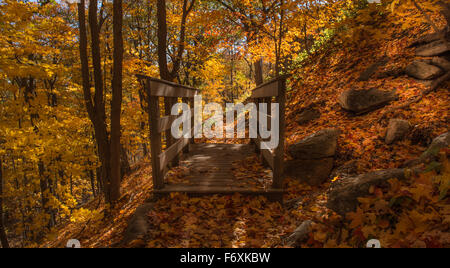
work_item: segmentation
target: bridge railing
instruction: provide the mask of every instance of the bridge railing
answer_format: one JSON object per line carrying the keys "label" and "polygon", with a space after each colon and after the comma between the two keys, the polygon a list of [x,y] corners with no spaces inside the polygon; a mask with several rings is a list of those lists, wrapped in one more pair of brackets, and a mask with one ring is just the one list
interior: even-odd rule
{"label": "bridge railing", "polygon": [[[154,189],[158,190],[164,188],[164,179],[165,175],[169,169],[169,165],[175,166],[178,165],[180,155],[184,152],[189,152],[189,144],[194,142],[194,139],[181,138],[177,140],[172,137],[171,132],[171,126],[178,116],[171,116],[171,107],[181,99],[183,103],[188,103],[190,107],[194,107],[194,97],[199,93],[197,89],[163,80],[150,77],[143,75],[136,75],[146,93],[148,105],[148,120],[150,131],[150,137],[152,168]],[[166,146],[163,152],[163,147],[164,141]],[[191,128],[194,131],[193,125]],[[192,116],[195,114],[192,112]]]}
{"label": "bridge railing", "polygon": [[[285,124],[286,98],[286,81],[289,76],[280,76],[261,85],[252,90],[252,94],[249,100],[254,102],[257,107],[257,115],[262,115],[262,118],[268,118],[268,129],[271,129],[271,113],[270,104],[274,102],[279,104],[279,138],[278,147],[274,149],[267,149],[261,148],[261,142],[264,141],[257,130],[258,136],[256,139],[252,139],[252,142],[255,143],[257,150],[260,152],[263,162],[271,168],[273,172],[273,181],[272,188],[277,189],[282,189],[283,185],[283,170],[284,156]],[[264,114],[260,109],[259,104],[266,103],[268,104],[267,114]],[[259,128],[259,122],[257,127]]]}

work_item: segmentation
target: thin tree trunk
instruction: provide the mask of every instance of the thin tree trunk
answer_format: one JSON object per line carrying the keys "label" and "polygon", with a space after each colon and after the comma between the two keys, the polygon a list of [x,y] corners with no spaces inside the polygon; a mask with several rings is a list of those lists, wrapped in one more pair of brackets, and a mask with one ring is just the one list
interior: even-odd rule
{"label": "thin tree trunk", "polygon": [[182,62],[182,58],[185,46],[186,24],[187,18],[190,12],[193,8],[196,0],[192,0],[188,7],[188,0],[184,0],[183,5],[183,11],[181,20],[180,31],[180,37],[178,46],[176,52],[175,58],[173,62],[173,66],[172,71],[169,70],[167,62],[167,35],[166,0],[157,0],[157,10],[158,32],[157,34],[158,38],[158,61],[160,72],[160,76],[162,80],[172,81],[179,76],[178,73]]}
{"label": "thin tree trunk", "polygon": [[38,166],[40,184],[41,196],[42,204],[42,208],[45,213],[50,216],[50,218],[47,224],[47,226],[50,230],[54,225],[53,218],[53,214],[52,210],[48,207],[49,200],[47,196],[46,195],[51,193],[51,190],[48,176],[44,173],[46,173],[46,169],[45,164],[41,161],[39,161]]}
{"label": "thin tree trunk", "polygon": [[2,246],[2,248],[9,248],[9,245],[4,224],[3,207],[3,170],[2,163],[3,161],[0,157],[0,239]]}
{"label": "thin tree trunk", "polygon": [[85,0],[82,0],[78,6],[80,33],[80,55],[82,66],[83,90],[87,110],[94,127],[95,137],[97,144],[98,153],[101,164],[101,170],[99,180],[100,179],[106,202],[110,202],[111,197],[110,188],[110,154],[109,141],[106,123],[106,116],[104,100],[103,83],[101,67],[100,42],[99,34],[100,34],[97,18],[97,1],[89,1],[89,13],[88,18],[91,31],[91,43],[94,72],[95,93],[93,102],[90,89],[87,43],[87,31],[85,23]]}
{"label": "thin tree trunk", "polygon": [[80,36],[79,45],[79,49],[81,65],[82,83],[84,95],[85,103],[89,117],[90,117],[91,121],[94,119],[94,107],[90,91],[89,65],[88,60],[88,49],[87,32],[85,20],[85,0],[79,0],[82,1],[78,5],[78,12],[79,28]]}
{"label": "thin tree trunk", "polygon": [[284,2],[285,1],[281,0],[280,5],[281,6],[280,15],[279,35],[278,40],[274,41],[279,43],[275,46],[276,48],[276,61],[275,68],[276,76],[279,76],[281,72],[281,65],[280,67],[282,48],[282,42],[284,34],[283,30],[284,20],[284,11],[283,6]]}
{"label": "thin tree trunk", "polygon": [[98,196],[97,195],[97,192],[95,186],[95,178],[94,173],[92,169],[91,168],[88,172],[90,179],[92,191],[94,197]]}
{"label": "thin tree trunk", "polygon": [[305,49],[308,55],[310,54],[309,44],[308,43],[307,28],[307,24],[305,21],[304,26],[304,30],[303,28],[304,33],[304,37]]}

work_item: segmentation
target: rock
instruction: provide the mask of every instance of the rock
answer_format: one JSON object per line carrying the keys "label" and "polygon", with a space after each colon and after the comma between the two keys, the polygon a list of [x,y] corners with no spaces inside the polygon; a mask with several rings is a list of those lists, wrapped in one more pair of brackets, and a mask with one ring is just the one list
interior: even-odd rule
{"label": "rock", "polygon": [[442,57],[434,57],[431,61],[431,63],[437,66],[446,71],[450,71],[450,62],[446,59]]}
{"label": "rock", "polygon": [[308,123],[316,119],[320,118],[321,114],[320,111],[314,108],[308,108],[298,115],[297,119],[296,120],[299,125],[303,125]]}
{"label": "rock", "polygon": [[399,119],[393,119],[391,120],[390,120],[386,135],[385,142],[390,145],[397,141],[401,140],[406,136],[409,131],[411,126],[410,125],[408,121]]}
{"label": "rock", "polygon": [[365,174],[354,177],[339,180],[333,183],[328,194],[328,198],[327,207],[341,215],[345,215],[349,212],[355,211],[358,205],[358,198],[369,195],[369,190],[371,186],[384,186],[388,185],[388,180],[395,178],[401,180],[405,179],[405,169],[389,169],[391,170],[378,171]]}
{"label": "rock", "polygon": [[323,158],[321,159],[299,159],[295,160],[287,161],[285,165],[285,174],[291,176],[300,180],[301,181],[313,186],[318,186],[327,180],[330,176],[331,172],[333,168],[334,158]]}
{"label": "rock", "polygon": [[286,162],[285,170],[285,174],[291,176],[314,186],[319,185],[328,179],[331,173],[337,146],[337,141],[339,134],[339,130],[335,129],[324,129],[289,147],[288,151],[294,159]]}
{"label": "rock", "polygon": [[131,243],[134,241],[138,241],[142,239],[147,233],[149,225],[147,221],[148,219],[147,215],[149,211],[153,208],[153,203],[147,203],[137,208],[135,213],[130,222],[126,230],[123,238],[122,243],[126,245]]}
{"label": "rock", "polygon": [[431,144],[435,137],[433,133],[434,129],[434,126],[426,124],[424,125],[415,125],[411,132],[410,138],[413,145],[419,145],[423,147],[427,147]]}
{"label": "rock", "polygon": [[449,42],[445,42],[442,40],[438,40],[431,43],[424,45],[421,46],[417,48],[416,53],[417,56],[426,57],[438,56],[450,51],[450,46]]}
{"label": "rock", "polygon": [[294,159],[316,159],[333,157],[335,155],[337,144],[337,139],[339,134],[339,130],[335,129],[324,129],[314,134],[295,144],[291,145],[288,149],[288,151]]}
{"label": "rock", "polygon": [[441,149],[450,147],[450,132],[446,133],[441,135],[435,139],[433,141],[429,147],[422,155],[420,158],[421,163],[425,162],[434,161]]}
{"label": "rock", "polygon": [[339,103],[343,109],[353,112],[357,114],[361,114],[375,110],[384,106],[397,99],[398,98],[394,91],[389,92],[387,91],[382,91],[374,88],[367,90],[356,90],[352,89],[344,92],[339,98]]}
{"label": "rock", "polygon": [[441,135],[433,140],[431,144],[425,152],[418,158],[406,161],[407,162],[403,163],[401,167],[408,168],[415,167],[420,165],[424,163],[427,163],[438,160],[438,155],[441,150],[441,149],[446,148],[450,146],[450,132]]}
{"label": "rock", "polygon": [[407,75],[421,80],[432,80],[441,76],[444,74],[444,71],[438,67],[435,66],[427,63],[423,61],[414,61],[414,62],[407,66],[405,70]]}
{"label": "rock", "polygon": [[286,244],[289,246],[294,247],[300,244],[305,241],[308,237],[312,229],[312,226],[313,222],[308,220],[302,223],[286,240]]}

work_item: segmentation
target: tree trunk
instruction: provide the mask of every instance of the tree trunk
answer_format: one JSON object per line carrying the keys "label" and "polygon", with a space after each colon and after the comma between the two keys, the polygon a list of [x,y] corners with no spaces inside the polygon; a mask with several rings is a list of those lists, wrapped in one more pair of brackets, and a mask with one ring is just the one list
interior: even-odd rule
{"label": "tree trunk", "polygon": [[9,245],[4,224],[3,215],[3,174],[2,159],[0,159],[0,241],[3,249],[4,248],[9,248]]}
{"label": "tree trunk", "polygon": [[125,175],[131,174],[130,173],[131,171],[131,167],[129,163],[128,156],[126,149],[122,146],[120,147],[121,153],[120,157],[121,171],[121,182]]}
{"label": "tree trunk", "polygon": [[120,198],[121,166],[121,144],[120,140],[121,136],[121,123],[120,125],[121,117],[122,93],[122,82],[123,60],[123,35],[122,31],[123,17],[123,13],[122,0],[114,0],[113,7],[113,41],[114,45],[113,58],[113,68],[112,91],[111,114],[111,143],[110,141],[111,149],[111,201],[116,201]]}
{"label": "tree trunk", "polygon": [[45,165],[42,161],[39,161],[38,166],[39,175],[40,187],[41,194],[42,208],[43,212],[49,216],[50,216],[50,218],[47,224],[48,229],[52,228],[53,226],[52,217],[52,213],[50,208],[48,208],[48,204],[49,200],[47,196],[46,195],[50,193],[49,187],[48,178],[45,174],[46,170]]}
{"label": "tree trunk", "polygon": [[95,178],[94,173],[92,169],[91,168],[88,172],[88,174],[90,178],[91,185],[93,196],[95,197],[97,196],[97,192],[95,186]]}
{"label": "tree trunk", "polygon": [[81,0],[81,1],[78,5],[78,12],[79,28],[80,36],[79,45],[79,49],[81,65],[82,83],[84,95],[85,103],[87,110],[89,116],[92,122],[94,119],[94,104],[93,106],[90,90],[89,66],[88,59],[88,50],[87,31],[85,21],[85,0]]}
{"label": "tree trunk", "polygon": [[157,10],[158,32],[157,34],[158,38],[158,62],[160,73],[160,78],[166,80],[170,80],[170,74],[168,69],[166,52],[167,44],[167,32],[166,9],[166,0],[157,0]]}
{"label": "tree trunk", "polygon": [[275,70],[276,76],[279,76],[281,72],[281,59],[282,47],[282,43],[284,35],[283,27],[284,25],[284,12],[285,12],[283,8],[284,2],[285,1],[281,0],[280,3],[280,18],[279,33],[278,40],[276,40],[274,41],[279,43],[276,46],[275,44],[276,54],[276,59]]}
{"label": "tree trunk", "polygon": [[262,58],[254,63],[255,73],[255,81],[257,86],[263,84],[263,63]]}
{"label": "tree trunk", "polygon": [[160,75],[161,79],[173,82],[174,79],[178,77],[178,73],[181,66],[183,53],[184,52],[185,44],[184,46],[186,31],[186,24],[187,18],[190,12],[193,8],[196,0],[192,0],[188,7],[188,0],[184,0],[183,4],[183,8],[179,35],[180,37],[178,46],[174,58],[172,71],[169,70],[167,62],[167,31],[166,4],[166,0],[157,0],[157,4],[158,38],[158,62],[160,71]]}
{"label": "tree trunk", "polygon": [[85,21],[85,0],[81,0],[78,6],[80,37],[80,57],[81,61],[84,99],[89,116],[94,128],[96,142],[97,144],[98,154],[101,164],[101,169],[100,174],[97,178],[102,186],[106,202],[110,202],[111,198],[110,185],[110,165],[110,153],[108,133],[107,129],[103,87],[103,81],[101,67],[100,40],[100,32],[97,19],[97,1],[89,1],[89,13],[88,17],[91,33],[91,37],[92,59],[94,71],[94,81],[95,89],[94,100],[92,100],[90,89],[87,40],[87,31]]}
{"label": "tree trunk", "polygon": [[106,122],[106,116],[104,99],[103,78],[101,67],[100,38],[100,30],[98,25],[97,14],[98,5],[97,1],[89,1],[89,21],[91,32],[91,42],[92,58],[94,73],[95,95],[94,94],[95,112],[94,127],[96,134],[96,138],[98,145],[99,155],[102,165],[101,177],[103,181],[104,192],[106,201],[111,203],[111,162],[110,164],[111,157],[107,127]]}

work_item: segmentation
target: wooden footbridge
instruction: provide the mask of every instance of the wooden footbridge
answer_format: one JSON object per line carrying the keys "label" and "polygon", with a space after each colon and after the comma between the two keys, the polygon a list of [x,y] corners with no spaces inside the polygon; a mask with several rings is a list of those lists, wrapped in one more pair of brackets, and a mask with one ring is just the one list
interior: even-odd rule
{"label": "wooden footbridge", "polygon": [[[185,193],[189,195],[228,195],[238,193],[246,195],[263,195],[274,201],[281,201],[283,193],[283,170],[284,148],[286,88],[286,77],[280,77],[270,81],[254,89],[250,101],[257,104],[274,102],[279,103],[280,118],[279,123],[280,134],[279,146],[274,150],[261,150],[260,145],[263,140],[259,135],[257,139],[251,139],[251,144],[204,144],[195,143],[194,138],[189,139],[183,138],[175,140],[170,133],[172,123],[180,116],[169,115],[174,103],[179,102],[188,103],[192,109],[194,105],[194,97],[199,93],[198,89],[142,75],[137,76],[147,95],[150,132],[150,138],[154,194],[159,197],[172,193]],[[247,186],[235,177],[232,168],[235,162],[252,156],[257,154],[266,167],[271,168],[272,180],[271,187],[262,188]],[[167,183],[167,175],[170,169],[181,165],[188,168],[189,172],[186,177],[187,182],[172,184]],[[262,112],[258,106],[258,114]],[[165,150],[162,149],[165,143]],[[268,115],[270,119],[270,111]]]}

